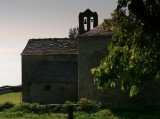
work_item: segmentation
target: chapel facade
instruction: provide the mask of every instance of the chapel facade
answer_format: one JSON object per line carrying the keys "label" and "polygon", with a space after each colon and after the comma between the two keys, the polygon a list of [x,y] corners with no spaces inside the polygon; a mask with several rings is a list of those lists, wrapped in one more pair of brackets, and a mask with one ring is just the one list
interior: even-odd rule
{"label": "chapel facade", "polygon": [[99,66],[101,60],[107,56],[108,52],[108,45],[111,41],[114,32],[109,30],[104,30],[102,24],[98,25],[98,16],[96,12],[93,12],[88,9],[87,10],[79,14],[79,32],[80,36],[76,39],[64,38],[35,39],[30,39],[27,44],[22,53],[22,101],[27,102],[45,104],[62,104],[66,101],[70,101],[75,102],[82,98],[86,98],[102,102],[104,104],[134,103],[143,103],[152,104],[153,102],[160,105],[159,96],[160,98],[160,93],[154,90],[160,90],[160,83],[151,84],[143,91],[138,95],[133,98],[129,98],[128,92],[123,93],[120,89],[120,81],[118,81],[116,87],[113,88],[109,87],[103,91],[98,90],[96,84],[94,84],[93,77],[90,70],[94,67]]}

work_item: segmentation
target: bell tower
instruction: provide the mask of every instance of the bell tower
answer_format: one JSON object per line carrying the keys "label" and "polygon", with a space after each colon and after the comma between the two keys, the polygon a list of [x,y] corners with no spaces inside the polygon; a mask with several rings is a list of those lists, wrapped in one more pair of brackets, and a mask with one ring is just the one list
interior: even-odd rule
{"label": "bell tower", "polygon": [[98,26],[98,14],[95,12],[90,11],[92,10],[87,9],[87,10],[82,13],[81,11],[79,14],[79,33],[80,35],[91,30],[91,23],[93,28],[97,26]]}

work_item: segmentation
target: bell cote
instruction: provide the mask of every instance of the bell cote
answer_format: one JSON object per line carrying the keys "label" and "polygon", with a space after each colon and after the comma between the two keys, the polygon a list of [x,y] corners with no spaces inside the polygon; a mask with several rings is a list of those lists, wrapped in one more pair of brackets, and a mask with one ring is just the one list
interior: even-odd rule
{"label": "bell cote", "polygon": [[87,11],[81,12],[79,14],[79,33],[80,35],[91,30],[93,28],[97,26],[98,26],[98,14],[95,12],[93,12],[89,9],[85,10]]}

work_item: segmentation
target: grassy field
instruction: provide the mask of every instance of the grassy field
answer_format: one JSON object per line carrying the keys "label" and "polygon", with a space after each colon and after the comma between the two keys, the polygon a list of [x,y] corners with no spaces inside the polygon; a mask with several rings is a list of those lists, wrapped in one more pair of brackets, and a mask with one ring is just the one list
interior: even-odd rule
{"label": "grassy field", "polygon": [[[21,99],[21,93],[10,93],[8,94],[0,95],[0,119],[67,119],[68,114],[67,113],[67,112],[63,110],[67,108],[64,108],[63,106],[59,108],[56,107],[52,108],[50,106],[49,113],[46,110],[46,106],[41,106],[36,104],[22,103],[20,105]],[[78,111],[80,110],[74,111],[74,119],[160,119],[160,110],[152,108],[152,107],[145,105],[117,105],[119,106],[101,108],[94,112],[87,112],[84,110]],[[7,102],[8,101],[13,103],[5,103],[3,102]]]}
{"label": "grassy field", "polygon": [[0,95],[0,104],[2,104],[8,101],[11,102],[15,104],[20,104],[21,100],[21,92],[14,92],[16,93],[11,93]]}

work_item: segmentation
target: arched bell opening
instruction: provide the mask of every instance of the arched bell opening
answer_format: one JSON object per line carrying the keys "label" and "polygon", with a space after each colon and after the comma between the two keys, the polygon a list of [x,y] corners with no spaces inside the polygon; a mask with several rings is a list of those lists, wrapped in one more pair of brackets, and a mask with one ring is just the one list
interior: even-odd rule
{"label": "arched bell opening", "polygon": [[83,19],[84,31],[85,33],[87,30],[87,17],[84,17]]}
{"label": "arched bell opening", "polygon": [[94,18],[92,16],[90,19],[90,29],[93,29],[94,27]]}

